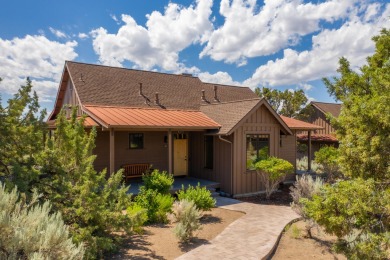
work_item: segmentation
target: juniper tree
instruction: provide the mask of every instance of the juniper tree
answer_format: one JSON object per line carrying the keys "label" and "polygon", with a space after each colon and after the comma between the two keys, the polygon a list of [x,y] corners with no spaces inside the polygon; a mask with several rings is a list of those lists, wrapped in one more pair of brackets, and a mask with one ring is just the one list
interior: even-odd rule
{"label": "juniper tree", "polygon": [[324,79],[330,93],[343,103],[340,115],[337,119],[333,118],[332,122],[336,129],[337,136],[340,142],[339,153],[339,161],[342,172],[349,180],[325,186],[322,192],[306,202],[306,213],[325,228],[327,232],[336,235],[338,239],[336,246],[338,250],[346,255],[351,259],[389,259],[390,240],[390,130],[390,30],[383,29],[380,35],[373,37],[376,46],[376,50],[373,56],[367,58],[368,64],[363,66],[359,72],[353,71],[345,58],[340,59],[340,66],[338,70],[341,76],[332,80]]}

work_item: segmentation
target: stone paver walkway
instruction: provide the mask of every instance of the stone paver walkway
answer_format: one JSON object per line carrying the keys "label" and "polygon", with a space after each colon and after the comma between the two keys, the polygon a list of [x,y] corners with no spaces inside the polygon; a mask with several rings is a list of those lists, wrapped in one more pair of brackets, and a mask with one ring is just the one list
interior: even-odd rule
{"label": "stone paver walkway", "polygon": [[249,203],[227,198],[217,197],[217,206],[226,209],[245,212],[245,215],[229,225],[225,230],[207,244],[199,247],[175,259],[183,260],[194,259],[233,259],[237,260],[262,259],[266,258],[270,253],[274,247],[281,233],[286,225],[293,220],[299,217],[290,207],[284,206],[262,205]]}

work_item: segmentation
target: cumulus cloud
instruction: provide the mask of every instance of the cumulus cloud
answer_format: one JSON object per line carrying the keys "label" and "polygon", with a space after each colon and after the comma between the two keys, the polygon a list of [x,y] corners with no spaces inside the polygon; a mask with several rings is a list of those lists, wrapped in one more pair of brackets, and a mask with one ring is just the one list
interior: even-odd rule
{"label": "cumulus cloud", "polygon": [[49,27],[50,32],[56,36],[58,38],[67,38],[67,35],[63,32],[59,30],[55,29],[51,27]]}
{"label": "cumulus cloud", "polygon": [[133,62],[138,68],[149,69],[158,66],[165,70],[172,71],[182,70],[184,65],[179,62],[179,52],[194,43],[203,43],[205,40],[204,36],[213,28],[212,24],[209,20],[211,13],[212,0],[197,0],[195,6],[184,7],[174,3],[169,3],[163,14],[157,11],[153,12],[147,16],[147,20],[146,27],[140,25],[129,15],[123,14],[121,18],[125,25],[121,26],[116,34],[109,33],[105,28],[101,27],[92,31],[91,34],[93,38],[93,48],[98,55],[100,62],[106,65],[121,66],[123,62],[128,61]]}
{"label": "cumulus cloud", "polygon": [[355,10],[341,27],[333,29],[325,29],[316,35],[312,36],[312,49],[299,52],[289,48],[284,50],[282,58],[268,61],[265,65],[260,66],[255,72],[250,79],[246,80],[245,84],[253,87],[259,85],[269,85],[274,86],[288,84],[296,84],[334,75],[338,66],[338,58],[345,57],[350,61],[352,68],[357,69],[365,63],[366,57],[372,54],[374,50],[374,44],[371,39],[373,36],[378,34],[382,27],[390,27],[390,4],[388,4],[381,9],[371,5],[366,6],[363,11],[363,15],[359,15],[363,10]]}
{"label": "cumulus cloud", "polygon": [[51,100],[55,97],[65,60],[72,60],[78,56],[75,50],[77,43],[76,41],[70,41],[63,43],[52,41],[41,35],[32,36],[28,35],[23,38],[15,38],[11,40],[0,39],[0,67],[3,68],[0,72],[0,77],[4,79],[0,84],[0,91],[11,94],[15,93],[21,84],[24,84],[27,77],[31,78],[33,82],[35,92],[36,90],[41,101],[46,101]]}
{"label": "cumulus cloud", "polygon": [[209,56],[214,60],[245,65],[248,57],[266,56],[275,53],[288,46],[293,46],[299,43],[301,37],[319,30],[319,22],[324,21],[331,22],[346,17],[355,0],[332,0],[317,4],[309,3],[305,3],[301,0],[265,0],[262,7],[257,6],[256,0],[222,0],[220,4],[220,14],[224,17],[225,21],[221,27],[212,32],[206,46],[200,54],[200,57]]}
{"label": "cumulus cloud", "polygon": [[80,39],[85,39],[89,37],[86,33],[79,33],[78,36]]}
{"label": "cumulus cloud", "polygon": [[215,83],[220,84],[231,85],[240,86],[241,84],[240,82],[234,81],[230,75],[226,72],[219,71],[211,75],[209,72],[204,72],[198,73],[198,77],[202,80],[201,81],[209,83]]}

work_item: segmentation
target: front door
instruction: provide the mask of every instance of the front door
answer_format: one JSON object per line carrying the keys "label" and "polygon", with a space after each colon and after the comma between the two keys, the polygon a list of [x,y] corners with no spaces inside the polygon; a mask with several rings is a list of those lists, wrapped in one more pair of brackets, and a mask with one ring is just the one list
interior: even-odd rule
{"label": "front door", "polygon": [[175,136],[174,143],[174,159],[174,176],[187,175],[188,173],[188,140],[186,135],[177,135],[179,136]]}

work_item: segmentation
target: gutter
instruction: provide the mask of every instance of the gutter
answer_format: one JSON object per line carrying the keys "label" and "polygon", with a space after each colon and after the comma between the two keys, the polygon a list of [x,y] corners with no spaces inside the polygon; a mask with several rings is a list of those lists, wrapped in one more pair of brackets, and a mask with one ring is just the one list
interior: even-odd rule
{"label": "gutter", "polygon": [[224,142],[229,143],[231,147],[231,156],[230,154],[231,158],[231,197],[233,194],[233,143],[230,141],[221,137],[221,135],[218,135],[219,139]]}

